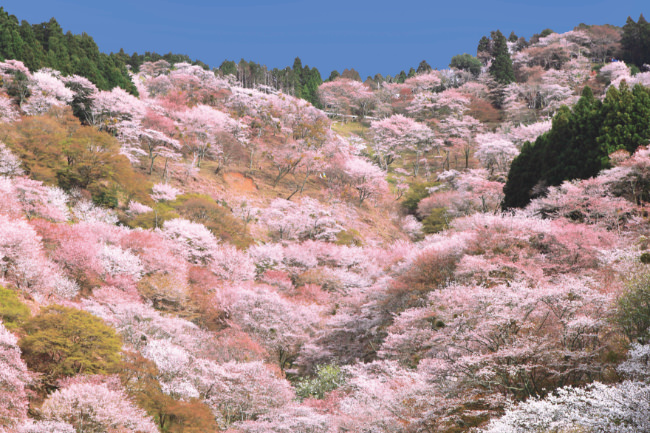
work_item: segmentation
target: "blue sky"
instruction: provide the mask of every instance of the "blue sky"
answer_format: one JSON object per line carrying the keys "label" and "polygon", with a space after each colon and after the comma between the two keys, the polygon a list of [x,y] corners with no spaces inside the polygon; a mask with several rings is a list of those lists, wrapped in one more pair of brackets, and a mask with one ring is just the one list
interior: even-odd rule
{"label": "blue sky", "polygon": [[325,79],[333,69],[356,68],[363,78],[376,73],[393,75],[418,64],[423,59],[435,68],[446,68],[452,56],[466,52],[474,54],[479,38],[498,28],[507,36],[513,29],[517,35],[528,38],[546,28],[561,32],[570,30],[580,23],[623,25],[629,15],[636,20],[641,12],[650,20],[650,2],[638,0],[549,0],[532,2],[507,0],[429,0],[377,0],[373,1],[333,0],[318,2],[299,0],[212,0],[113,0],[109,1],[79,0],[1,0],[0,4],[8,12],[33,24],[55,17],[65,31],[76,33],[86,32],[93,37],[103,52],[118,51],[121,47],[128,53],[149,51],[182,53],[201,60],[215,68],[225,59],[236,60],[243,58],[274,67],[290,66],[297,55],[303,63],[319,69]]}

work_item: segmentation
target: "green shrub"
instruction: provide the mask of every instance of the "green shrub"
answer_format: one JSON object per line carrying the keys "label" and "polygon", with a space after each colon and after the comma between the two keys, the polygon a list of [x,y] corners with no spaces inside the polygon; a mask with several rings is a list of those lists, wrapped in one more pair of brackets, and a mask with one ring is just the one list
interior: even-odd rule
{"label": "green shrub", "polygon": [[639,259],[640,259],[641,263],[646,264],[650,264],[650,252],[646,252],[642,253]]}
{"label": "green shrub", "polygon": [[123,223],[132,228],[152,229],[161,227],[165,221],[172,219],[179,218],[179,215],[172,207],[165,203],[156,203],[153,207],[152,211],[140,214],[122,221]]}
{"label": "green shrub", "polygon": [[449,224],[449,218],[447,212],[445,208],[436,208],[422,221],[423,225],[423,232],[426,234],[432,234],[437,233],[448,228]]}
{"label": "green shrub", "polygon": [[426,183],[412,183],[409,189],[404,196],[404,200],[402,202],[402,206],[408,213],[412,215],[416,215],[417,210],[419,202],[423,199],[429,196],[428,188],[438,185],[434,182],[428,182]]}
{"label": "green shrub", "polygon": [[11,330],[19,327],[30,318],[30,311],[28,307],[20,301],[18,297],[14,291],[1,287],[0,288],[0,318],[6,328]]}
{"label": "green shrub", "polygon": [[618,300],[615,316],[615,320],[624,334],[628,337],[631,342],[638,342],[642,344],[647,344],[650,340],[650,274],[644,274],[633,281],[627,288]]}
{"label": "green shrub", "polygon": [[336,239],[337,239],[335,243],[338,245],[353,246],[362,246],[361,235],[357,230],[353,229],[349,229],[347,230],[341,231],[336,234]]}
{"label": "green shrub", "polygon": [[198,194],[185,194],[180,196],[174,201],[170,203],[181,216],[197,223],[201,223],[215,235],[218,239],[232,244],[239,248],[244,249],[253,244],[253,240],[248,234],[247,228],[241,220],[235,217],[229,209],[216,201],[209,196]]}
{"label": "green shrub", "polygon": [[55,305],[46,308],[39,314],[26,322],[23,328],[25,335],[19,342],[25,362],[31,370],[44,374],[46,381],[53,381],[61,377],[79,374],[107,374],[113,372],[120,363],[121,340],[112,328],[107,325],[100,319],[84,311]]}
{"label": "green shrub", "polygon": [[337,388],[345,383],[345,375],[339,366],[331,364],[327,365],[320,365],[316,367],[316,375],[311,378],[304,378],[299,380],[296,386],[296,393],[301,399],[310,398],[323,399],[325,394]]}

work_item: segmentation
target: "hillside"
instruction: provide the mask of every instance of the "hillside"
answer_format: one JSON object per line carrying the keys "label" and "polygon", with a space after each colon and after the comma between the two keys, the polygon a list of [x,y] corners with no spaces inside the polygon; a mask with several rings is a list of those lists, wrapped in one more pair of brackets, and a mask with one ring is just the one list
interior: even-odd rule
{"label": "hillside", "polygon": [[650,72],[611,58],[625,52],[629,27],[579,26],[567,33],[543,32],[528,40],[495,32],[480,41],[477,56],[458,56],[445,71],[426,68],[400,80],[378,77],[362,82],[342,75],[319,85],[317,95],[323,109],[267,85],[246,85],[230,75],[187,62],[143,61],[127,75],[135,91],[129,93],[116,83],[105,88],[74,72],[32,66],[8,57],[0,66],[0,433],[91,432],[312,432],[650,432],[650,294],[648,202],[650,195]]}

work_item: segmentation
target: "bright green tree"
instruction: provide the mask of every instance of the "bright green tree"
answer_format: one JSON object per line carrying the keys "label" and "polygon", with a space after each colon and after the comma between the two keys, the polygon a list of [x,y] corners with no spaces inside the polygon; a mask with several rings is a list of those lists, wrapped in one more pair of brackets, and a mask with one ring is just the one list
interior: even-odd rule
{"label": "bright green tree", "polygon": [[469,54],[466,53],[458,55],[452,57],[449,67],[456,68],[461,70],[465,70],[471,72],[474,76],[478,76],[480,74],[482,66],[482,62],[477,58]]}
{"label": "bright green tree", "polygon": [[59,378],[79,374],[105,374],[114,372],[120,361],[121,340],[112,328],[107,325],[100,319],[87,312],[71,308],[55,305],[46,308],[23,325],[24,336],[19,342],[25,362],[31,370],[44,374],[46,381],[50,383]]}
{"label": "bright green tree", "polygon": [[30,311],[28,307],[20,301],[15,291],[4,288],[0,286],[0,319],[6,328],[10,330],[17,328],[30,318]]}

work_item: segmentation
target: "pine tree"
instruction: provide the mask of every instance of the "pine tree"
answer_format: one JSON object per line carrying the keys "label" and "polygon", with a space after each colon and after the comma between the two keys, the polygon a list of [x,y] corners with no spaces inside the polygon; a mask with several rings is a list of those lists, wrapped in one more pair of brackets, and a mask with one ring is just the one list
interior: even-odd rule
{"label": "pine tree", "polygon": [[630,17],[627,18],[626,23],[623,27],[621,42],[623,49],[623,58],[626,62],[635,64],[636,66],[641,67],[646,63],[650,63],[650,25],[641,13],[637,22]]}
{"label": "pine tree", "polygon": [[514,73],[512,65],[512,61],[509,54],[506,39],[498,29],[493,36],[493,60],[489,70],[490,73],[498,83],[506,85],[514,81],[515,81]]}
{"label": "pine tree", "polygon": [[416,72],[419,74],[424,73],[430,72],[432,69],[432,67],[425,61],[427,60],[422,60],[419,65]]}

